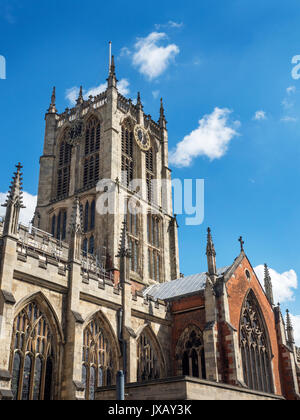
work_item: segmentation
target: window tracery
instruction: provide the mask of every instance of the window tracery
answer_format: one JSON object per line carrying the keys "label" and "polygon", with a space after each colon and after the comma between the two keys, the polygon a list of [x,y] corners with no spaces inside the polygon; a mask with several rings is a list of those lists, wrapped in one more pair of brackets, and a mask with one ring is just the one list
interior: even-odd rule
{"label": "window tracery", "polygon": [[122,158],[121,166],[122,174],[122,184],[128,187],[133,179],[134,173],[133,175],[134,169],[133,152],[134,136],[132,128],[129,122],[127,120],[120,131],[122,131],[121,136]]}
{"label": "window tracery", "polygon": [[53,370],[54,355],[53,336],[48,321],[45,315],[39,308],[35,302],[29,304],[19,313],[14,322],[13,337],[11,353],[12,392],[15,400],[52,400]]}
{"label": "window tracery", "polygon": [[96,117],[92,117],[88,122],[86,127],[85,136],[85,147],[84,151],[85,157],[84,156],[83,181],[83,186],[86,187],[95,185],[99,181],[100,177],[99,170],[100,172],[100,159],[99,155],[101,139],[101,125],[99,121]]}
{"label": "window tracery", "polygon": [[202,331],[198,327],[194,326],[190,326],[184,331],[179,340],[176,349],[177,370],[179,375],[183,375],[206,379],[206,375],[205,354],[203,336]]}
{"label": "window tracery", "polygon": [[84,330],[82,360],[83,361],[82,368],[82,382],[84,383],[86,390],[86,400],[93,400],[95,396],[95,390],[99,387],[114,385],[114,379],[116,372],[115,360],[114,359],[112,343],[108,335],[104,329],[100,318],[96,317]]}
{"label": "window tracery", "polygon": [[153,345],[151,340],[146,333],[142,333],[138,341],[137,347],[137,351],[138,363],[137,370],[138,382],[143,382],[151,380],[158,379],[161,377],[161,368],[159,360],[158,355]]}
{"label": "window tracery", "polygon": [[59,149],[58,163],[57,176],[57,189],[56,193],[58,198],[63,198],[69,194],[70,174],[71,161],[72,151],[72,147],[67,141],[69,130],[65,130],[64,134],[61,141]]}
{"label": "window tracery", "polygon": [[272,359],[267,332],[256,297],[252,291],[250,291],[242,309],[240,329],[240,343],[243,367],[244,380],[250,389],[261,391],[269,393],[273,393],[274,391],[272,375],[271,358]]}

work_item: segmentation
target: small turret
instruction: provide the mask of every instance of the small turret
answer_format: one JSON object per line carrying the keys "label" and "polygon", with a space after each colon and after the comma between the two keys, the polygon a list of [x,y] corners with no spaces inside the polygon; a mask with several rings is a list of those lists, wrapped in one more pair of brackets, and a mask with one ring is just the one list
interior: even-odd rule
{"label": "small turret", "polygon": [[163,103],[163,99],[161,98],[160,114],[159,123],[161,129],[166,129],[167,123],[165,116],[164,106]]}
{"label": "small turret", "polygon": [[274,306],[274,299],[273,292],[272,281],[267,264],[265,264],[265,268],[264,283],[266,295],[271,305]]}
{"label": "small turret", "polygon": [[127,259],[131,259],[131,253],[129,249],[128,242],[127,228],[127,224],[125,220],[123,223],[123,228],[122,228],[120,245],[118,255],[115,257],[120,258],[120,277],[121,283],[124,283],[129,280],[128,278],[129,270],[129,266],[127,262]]}
{"label": "small turret", "polygon": [[69,258],[71,260],[80,260],[81,255],[82,243],[82,236],[83,232],[82,221],[82,217],[79,198],[77,196],[74,201],[72,213],[69,230],[70,236],[70,244],[69,253],[70,251]]}
{"label": "small turret", "polygon": [[4,225],[3,235],[17,235],[19,219],[20,214],[20,210],[25,207],[23,203],[22,177],[21,169],[23,168],[19,162],[17,166],[16,165],[17,170],[14,174],[5,204],[2,206],[7,208],[6,213]]}
{"label": "small turret", "polygon": [[213,241],[212,239],[211,230],[209,227],[207,231],[208,232],[207,239],[207,245],[206,252],[208,268],[208,274],[213,278],[217,276],[216,259],[216,253]]}
{"label": "small turret", "polygon": [[82,105],[84,101],[83,94],[83,89],[81,85],[79,95],[77,101],[77,106],[78,106]]}
{"label": "small turret", "polygon": [[111,61],[111,63],[109,71],[109,76],[107,80],[108,82],[108,88],[112,88],[112,87],[116,88],[117,86],[116,70],[114,56],[112,56]]}
{"label": "small turret", "polygon": [[57,113],[56,104],[56,89],[54,86],[53,88],[51,100],[50,106],[48,110],[48,113],[56,114]]}
{"label": "small turret", "polygon": [[286,312],[287,313],[286,320],[286,324],[287,338],[288,344],[292,345],[292,347],[295,343],[294,334],[294,330],[291,319],[290,314],[288,309]]}

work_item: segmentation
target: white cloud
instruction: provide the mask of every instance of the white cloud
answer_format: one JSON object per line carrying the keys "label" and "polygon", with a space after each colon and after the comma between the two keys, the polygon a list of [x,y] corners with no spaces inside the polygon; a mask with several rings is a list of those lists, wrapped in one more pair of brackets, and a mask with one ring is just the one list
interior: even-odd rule
{"label": "white cloud", "polygon": [[[90,88],[86,91],[85,89],[84,92],[84,99],[86,100],[91,96],[96,96],[103,92],[107,89],[107,85],[108,84],[104,83],[98,86]],[[71,88],[66,90],[65,97],[70,103],[71,106],[74,106],[78,97],[80,89],[79,87],[73,87]],[[130,84],[128,80],[124,78],[125,79],[121,79],[118,83],[118,90],[122,95],[126,96],[130,91],[129,86]]]}
{"label": "white cloud", "polygon": [[256,111],[255,115],[254,115],[253,119],[257,121],[261,120],[265,120],[267,119],[266,112],[261,110],[260,111]]}
{"label": "white cloud", "polygon": [[286,89],[287,94],[289,94],[289,95],[296,92],[296,87],[295,86],[291,86]]}
{"label": "white cloud", "polygon": [[[25,191],[23,193],[23,202],[26,207],[25,209],[21,209],[20,216],[20,222],[23,224],[27,225],[32,221],[37,203],[37,196],[33,196]],[[0,191],[0,206],[6,202],[7,194],[8,193],[1,193]],[[6,208],[2,207],[0,207],[0,216],[4,217],[5,216]]]}
{"label": "white cloud", "polygon": [[199,122],[199,127],[188,135],[180,142],[177,145],[175,149],[170,152],[170,161],[173,165],[181,167],[189,167],[194,159],[200,156],[207,156],[212,160],[220,158],[226,154],[230,142],[234,137],[239,135],[235,128],[241,125],[237,120],[230,127],[229,122],[230,110],[225,108],[223,109],[216,107],[212,113],[203,117]]}
{"label": "white cloud", "polygon": [[155,28],[158,30],[159,30],[163,28],[172,28],[179,29],[183,27],[184,26],[183,22],[179,23],[171,20],[167,23],[163,24],[155,24]]}
{"label": "white cloud", "polygon": [[158,90],[156,90],[152,92],[152,94],[155,100],[156,99],[159,97],[160,91]]}
{"label": "white cloud", "polygon": [[288,116],[286,116],[282,118],[281,119],[282,122],[288,122],[286,123],[293,122],[297,122],[298,120],[297,118]]}
{"label": "white cloud", "polygon": [[295,315],[290,314],[292,323],[294,330],[294,334],[295,342],[297,346],[300,346],[300,315],[293,316]]}
{"label": "white cloud", "polygon": [[171,62],[180,51],[178,46],[174,44],[170,44],[166,46],[160,46],[157,44],[168,37],[165,33],[153,32],[145,38],[139,38],[134,46],[136,51],[133,56],[133,65],[138,68],[140,72],[151,80],[160,76],[168,67]]}
{"label": "white cloud", "polygon": [[[272,280],[274,297],[275,304],[279,303],[277,302],[284,303],[294,301],[295,299],[294,293],[298,286],[298,281],[296,272],[292,269],[281,274],[276,271],[276,270],[269,268],[270,275]],[[264,265],[259,265],[254,269],[263,287],[264,285]]]}

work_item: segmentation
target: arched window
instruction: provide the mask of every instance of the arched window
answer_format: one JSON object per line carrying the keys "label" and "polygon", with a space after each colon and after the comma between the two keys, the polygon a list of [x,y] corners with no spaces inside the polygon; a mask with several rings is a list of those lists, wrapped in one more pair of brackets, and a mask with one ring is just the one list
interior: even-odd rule
{"label": "arched window", "polygon": [[121,165],[122,175],[122,182],[127,188],[133,179],[134,164],[133,159],[133,132],[131,127],[129,123],[122,126],[122,161]]}
{"label": "arched window", "polygon": [[183,375],[206,379],[205,353],[204,350],[203,334],[199,328],[195,326],[190,326],[183,332],[178,342],[176,349],[177,371],[178,375]]}
{"label": "arched window", "polygon": [[57,183],[57,198],[64,198],[69,194],[70,174],[71,159],[72,149],[71,145],[66,141],[69,132],[70,131],[66,130],[60,144],[58,160]]}
{"label": "arched window", "polygon": [[96,387],[109,386],[113,384],[113,379],[116,373],[116,360],[112,343],[108,334],[103,327],[103,323],[99,317],[96,317],[84,330],[82,359],[83,363],[82,372],[82,381],[85,385],[86,391],[86,400],[93,400],[95,395]]}
{"label": "arched window", "polygon": [[54,359],[53,338],[49,324],[46,317],[34,301],[28,305],[19,313],[14,322],[13,337],[11,353],[12,353],[11,365],[12,383],[12,392],[15,400],[39,400],[52,399],[52,378],[53,372],[52,368]]}
{"label": "arched window", "polygon": [[154,347],[150,338],[147,333],[142,333],[138,341],[137,347],[137,351],[138,363],[137,370],[138,382],[142,382],[161,378],[161,368],[157,352]]}
{"label": "arched window", "polygon": [[86,127],[85,140],[85,155],[83,167],[84,168],[83,181],[83,187],[92,187],[99,181],[100,177],[99,170],[100,172],[99,153],[100,149],[101,133],[101,125],[98,119],[93,116],[88,122]]}
{"label": "arched window", "polygon": [[67,211],[65,210],[60,210],[57,215],[53,215],[51,220],[51,233],[56,239],[60,240],[64,240],[66,239],[67,219]]}
{"label": "arched window", "polygon": [[91,236],[89,240],[89,254],[93,254],[92,255],[94,254],[94,247],[95,243],[94,236]]}
{"label": "arched window", "polygon": [[240,328],[240,342],[244,376],[244,381],[250,389],[270,393],[274,393],[274,388],[272,376],[271,357],[272,359],[268,335],[258,302],[252,290],[248,294],[242,309]]}
{"label": "arched window", "polygon": [[87,256],[88,248],[88,240],[86,237],[83,241],[83,245],[82,247],[83,251],[83,255],[86,256]]}

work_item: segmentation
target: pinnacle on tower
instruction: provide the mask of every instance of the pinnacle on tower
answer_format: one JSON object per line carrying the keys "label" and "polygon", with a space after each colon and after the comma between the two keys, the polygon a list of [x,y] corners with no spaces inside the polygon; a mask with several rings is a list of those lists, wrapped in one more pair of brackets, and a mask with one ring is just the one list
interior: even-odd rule
{"label": "pinnacle on tower", "polygon": [[266,295],[271,305],[274,306],[274,302],[273,291],[272,281],[267,264],[266,263],[264,267],[265,269],[264,274],[265,272],[264,279],[264,283]]}
{"label": "pinnacle on tower", "polygon": [[70,222],[70,231],[71,235],[79,234],[80,236],[83,232],[82,223],[82,216],[79,198],[77,196],[74,201],[71,219]]}
{"label": "pinnacle on tower", "polygon": [[56,89],[54,86],[53,89],[51,98],[51,102],[50,106],[48,110],[48,113],[57,113],[56,104]]}
{"label": "pinnacle on tower", "polygon": [[216,253],[212,237],[210,228],[208,228],[207,233],[208,231],[207,240],[207,245],[206,252],[208,267],[208,273],[211,275],[215,275],[217,274],[216,263]]}
{"label": "pinnacle on tower", "polygon": [[137,107],[142,110],[143,109],[143,105],[142,104],[140,92],[138,92],[137,97]]}
{"label": "pinnacle on tower", "polygon": [[128,246],[127,226],[127,222],[125,220],[123,223],[123,228],[122,228],[120,245],[119,252],[117,256],[115,257],[120,258],[131,258],[131,253]]}
{"label": "pinnacle on tower", "polygon": [[5,218],[4,226],[3,235],[17,235],[18,227],[19,220],[20,210],[25,207],[23,203],[22,178],[22,172],[21,174],[22,165],[19,163],[16,167],[17,169],[12,180],[5,204],[1,205],[7,208]]}
{"label": "pinnacle on tower", "polygon": [[165,112],[163,103],[163,99],[161,98],[160,115],[159,121],[160,127],[165,128],[166,128],[166,124],[167,122],[165,116]]}
{"label": "pinnacle on tower", "polygon": [[23,204],[23,190],[22,186],[23,184],[22,180],[23,180],[21,171],[22,167],[21,163],[18,163],[18,165],[16,165],[17,170],[14,174],[8,194],[7,198],[6,203],[1,206],[5,207],[9,207],[10,205],[14,205],[20,209],[25,207]]}
{"label": "pinnacle on tower", "polygon": [[79,95],[77,101],[77,105],[79,105],[83,104],[84,100],[83,95],[83,89],[81,85],[80,88]]}
{"label": "pinnacle on tower", "polygon": [[109,76],[107,80],[108,82],[108,86],[109,88],[113,87],[117,87],[116,71],[115,64],[114,56],[112,56],[111,60],[111,64],[109,70]]}
{"label": "pinnacle on tower", "polygon": [[295,344],[294,333],[294,331],[290,315],[290,314],[288,309],[286,312],[287,313],[286,322],[286,327],[287,333],[288,343],[292,345]]}

